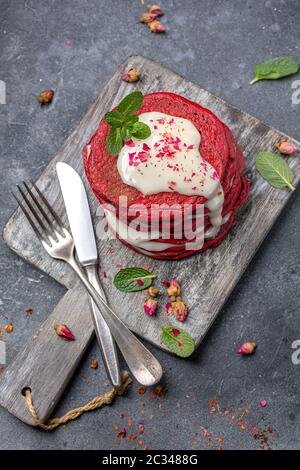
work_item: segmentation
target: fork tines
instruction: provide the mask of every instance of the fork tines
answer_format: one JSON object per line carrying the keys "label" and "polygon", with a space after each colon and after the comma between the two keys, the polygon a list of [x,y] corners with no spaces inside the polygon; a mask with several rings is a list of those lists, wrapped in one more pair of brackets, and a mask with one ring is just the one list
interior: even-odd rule
{"label": "fork tines", "polygon": [[[22,181],[25,189],[24,191],[19,184],[17,187],[22,197],[22,203],[19,199],[13,192],[13,195],[34,231],[37,236],[40,240],[45,242],[51,247],[51,238],[54,238],[57,242],[57,236],[55,232],[56,228],[63,237],[64,235],[62,222],[45,197],[34,182],[31,189],[26,182]],[[35,194],[33,191],[34,188]]]}

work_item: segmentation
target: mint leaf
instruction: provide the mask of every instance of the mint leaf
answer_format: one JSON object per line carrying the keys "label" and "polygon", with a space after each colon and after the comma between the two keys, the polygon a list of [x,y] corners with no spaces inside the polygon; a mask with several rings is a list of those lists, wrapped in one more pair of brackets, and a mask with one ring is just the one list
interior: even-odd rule
{"label": "mint leaf", "polygon": [[131,115],[138,111],[142,104],[143,100],[143,94],[139,91],[135,91],[126,96],[120,103],[118,106],[118,111],[124,115],[126,117]]}
{"label": "mint leaf", "polygon": [[126,141],[130,139],[132,135],[133,124],[137,122],[138,122],[138,116],[132,116],[128,118],[127,118],[124,125],[122,126],[121,133],[123,140]]}
{"label": "mint leaf", "polygon": [[134,115],[135,116],[131,116],[127,118],[126,119],[125,124],[128,125],[132,125],[137,122],[139,121],[139,117]]}
{"label": "mint leaf", "polygon": [[265,62],[257,64],[252,70],[255,76],[255,78],[249,83],[252,84],[260,80],[267,79],[277,79],[291,75],[297,73],[299,66],[295,59],[289,56],[283,56],[279,57],[273,58]]}
{"label": "mint leaf", "polygon": [[111,155],[115,156],[118,155],[121,150],[123,146],[123,141],[121,136],[121,132],[120,128],[112,127],[110,130],[107,143],[107,152]]}
{"label": "mint leaf", "polygon": [[131,268],[126,268],[122,269],[115,275],[114,282],[115,287],[119,290],[125,292],[133,292],[142,290],[146,289],[151,285],[153,280],[157,276],[142,268],[133,267]]}
{"label": "mint leaf", "polygon": [[117,111],[113,110],[115,111],[111,111],[107,112],[104,116],[104,119],[110,126],[115,127],[121,127],[125,120],[123,115],[118,111]]}
{"label": "mint leaf", "polygon": [[265,180],[272,186],[278,189],[282,189],[287,187],[294,192],[295,188],[292,184],[294,175],[291,169],[287,163],[285,159],[278,154],[270,152],[260,152],[256,158],[256,169]]}
{"label": "mint leaf", "polygon": [[138,139],[144,139],[148,138],[151,134],[151,130],[149,126],[146,124],[142,122],[135,122],[137,123],[133,124],[132,133],[133,136]]}
{"label": "mint leaf", "polygon": [[127,127],[126,125],[121,128],[121,134],[123,141],[126,141],[130,139],[132,135],[132,125],[128,126]]}
{"label": "mint leaf", "polygon": [[193,338],[184,330],[180,328],[171,325],[169,326],[165,326],[161,327],[162,332],[161,335],[161,340],[164,345],[172,352],[177,355],[181,357],[189,357],[193,352],[195,348],[195,343]]}

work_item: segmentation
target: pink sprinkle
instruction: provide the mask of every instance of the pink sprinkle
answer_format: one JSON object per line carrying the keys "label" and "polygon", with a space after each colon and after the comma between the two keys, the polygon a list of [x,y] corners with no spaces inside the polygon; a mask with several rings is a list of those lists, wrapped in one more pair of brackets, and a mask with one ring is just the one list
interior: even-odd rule
{"label": "pink sprinkle", "polygon": [[187,150],[189,150],[194,149],[194,145],[192,144],[191,146],[190,144],[187,148]]}
{"label": "pink sprinkle", "polygon": [[146,151],[150,151],[150,147],[145,143],[143,143],[143,150]]}
{"label": "pink sprinkle", "polygon": [[259,404],[260,404],[261,407],[266,407],[267,405],[267,401],[265,400],[261,400]]}
{"label": "pink sprinkle", "polygon": [[169,121],[169,125],[172,125],[174,123],[174,119],[173,118]]}
{"label": "pink sprinkle", "polygon": [[165,306],[167,313],[171,308],[172,306],[170,302],[169,302],[168,303],[167,302]]}
{"label": "pink sprinkle", "polygon": [[149,156],[149,153],[145,152],[146,151],[142,151],[138,153],[137,157],[140,161],[141,162],[146,162]]}
{"label": "pink sprinkle", "polygon": [[157,130],[158,128],[158,126],[156,125],[154,125],[154,129]]}
{"label": "pink sprinkle", "polygon": [[174,328],[173,327],[172,332],[173,336],[177,337],[180,333],[180,331],[178,329]]}
{"label": "pink sprinkle", "polygon": [[140,279],[137,280],[137,285],[141,286],[144,285],[144,282]]}
{"label": "pink sprinkle", "polygon": [[104,270],[103,274],[104,278],[107,278],[107,274]]}
{"label": "pink sprinkle", "polygon": [[130,147],[134,147],[135,145],[132,139],[129,140],[124,142],[125,144],[126,145]]}

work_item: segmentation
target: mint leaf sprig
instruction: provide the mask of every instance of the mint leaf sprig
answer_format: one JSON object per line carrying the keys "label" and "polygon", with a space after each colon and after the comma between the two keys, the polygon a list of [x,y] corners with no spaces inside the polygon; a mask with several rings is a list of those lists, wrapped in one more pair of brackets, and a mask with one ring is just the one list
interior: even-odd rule
{"label": "mint leaf sprig", "polygon": [[147,270],[137,267],[133,267],[131,268],[123,268],[115,275],[114,280],[114,284],[117,289],[124,292],[134,292],[147,289],[152,283],[156,276]]}
{"label": "mint leaf sprig", "polygon": [[299,65],[293,57],[287,56],[273,58],[262,63],[257,64],[252,70],[255,76],[250,82],[250,84],[253,84],[260,80],[273,79],[279,79],[297,73],[299,69]]}
{"label": "mint leaf sprig", "polygon": [[292,191],[295,191],[293,184],[294,175],[292,170],[284,159],[284,158],[279,155],[275,153],[269,152],[260,152],[256,157],[256,168],[262,177],[264,179],[273,187],[279,189],[288,188]]}
{"label": "mint leaf sprig", "polygon": [[140,91],[134,91],[125,97],[119,104],[116,110],[110,111],[105,114],[104,119],[111,127],[108,138],[107,145],[107,151],[110,155],[117,156],[120,152],[123,146],[124,142],[133,137],[140,140],[148,138],[151,134],[151,128],[146,124],[139,121],[139,117],[134,114],[141,108],[144,97]]}
{"label": "mint leaf sprig", "polygon": [[176,327],[170,325],[166,326],[161,326],[161,336],[160,338],[163,344],[172,352],[178,356],[186,358],[190,356],[193,352],[195,348],[195,342],[193,338],[183,329],[176,326]]}

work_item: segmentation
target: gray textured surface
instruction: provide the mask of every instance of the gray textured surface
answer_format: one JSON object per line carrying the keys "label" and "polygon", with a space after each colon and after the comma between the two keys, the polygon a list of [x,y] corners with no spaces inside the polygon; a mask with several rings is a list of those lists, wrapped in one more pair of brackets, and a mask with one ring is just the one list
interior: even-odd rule
{"label": "gray textured surface", "polygon": [[[0,36],[1,46],[0,79],[7,82],[7,105],[0,105],[1,185],[1,220],[2,226],[15,206],[8,190],[20,179],[36,178],[63,142],[73,126],[87,110],[101,88],[126,55],[141,53],[157,60],[244,110],[262,119],[299,140],[299,105],[291,105],[293,78],[276,82],[261,82],[252,87],[248,85],[251,65],[272,55],[292,54],[299,58],[299,32],[300,8],[297,0],[249,1],[162,1],[168,33],[164,36],[151,34],[146,28],[135,21],[143,10],[138,0],[109,1],[18,1],[10,2],[1,0]],[[165,366],[169,391],[163,399],[150,400],[150,393],[139,397],[135,384],[127,398],[119,399],[113,407],[84,416],[78,421],[51,434],[29,428],[0,409],[1,448],[81,448],[129,448],[129,442],[116,437],[115,423],[128,429],[127,418],[134,419],[132,430],[136,434],[136,424],[142,419],[145,423],[144,444],[151,449],[166,448],[209,448],[200,427],[207,427],[212,436],[213,447],[218,447],[217,436],[225,437],[224,448],[259,448],[259,442],[227,418],[210,414],[208,400],[218,395],[222,406],[249,406],[251,413],[247,420],[264,427],[270,425],[278,432],[271,446],[278,449],[299,448],[299,367],[291,363],[291,343],[300,336],[297,292],[299,288],[299,196],[295,194],[236,289],[196,356],[190,361],[183,361],[154,350]],[[13,320],[15,329],[11,336],[7,336],[9,362],[16,352],[52,309],[64,291],[62,287],[19,259],[1,243],[1,325]],[[93,346],[78,372],[56,414],[60,414],[82,403],[107,388],[103,368],[94,371],[89,368],[90,360],[99,354]],[[40,109],[34,97],[40,90],[52,86],[56,91],[56,99],[49,109]],[[238,344],[249,338],[258,342],[257,354],[250,358],[241,358],[234,353]],[[28,307],[35,309],[32,317],[27,318],[25,312]],[[268,402],[266,409],[259,406],[261,398]],[[67,46],[64,39],[72,39],[73,45]],[[144,417],[140,417],[142,407],[145,411]]]}

